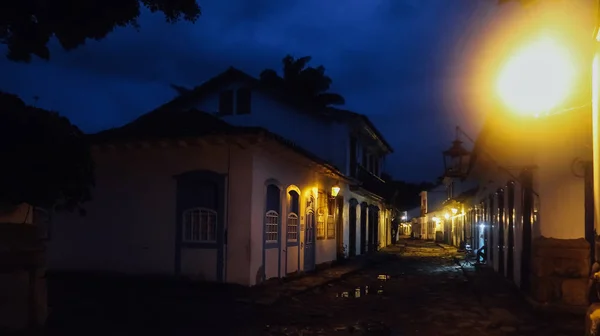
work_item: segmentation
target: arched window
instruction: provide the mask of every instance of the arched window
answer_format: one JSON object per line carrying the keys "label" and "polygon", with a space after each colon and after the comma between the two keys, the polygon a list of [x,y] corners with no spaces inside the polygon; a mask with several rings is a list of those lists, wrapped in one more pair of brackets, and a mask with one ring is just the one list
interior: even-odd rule
{"label": "arched window", "polygon": [[279,240],[279,213],[281,208],[280,195],[280,191],[279,187],[273,184],[269,184],[267,187],[266,203],[265,226],[265,241],[268,243],[277,243]]}
{"label": "arched window", "polygon": [[203,208],[194,208],[183,211],[183,242],[207,242],[212,243],[216,242],[216,232],[217,212],[211,209]]}
{"label": "arched window", "polygon": [[289,197],[289,210],[287,220],[287,238],[288,242],[296,242],[298,241],[299,209],[299,194],[293,190],[289,192],[290,199]]}
{"label": "arched window", "polygon": [[265,231],[266,235],[266,241],[269,242],[277,242],[278,240],[278,235],[279,217],[278,213],[275,211],[271,210],[266,213],[265,225],[266,225]]}

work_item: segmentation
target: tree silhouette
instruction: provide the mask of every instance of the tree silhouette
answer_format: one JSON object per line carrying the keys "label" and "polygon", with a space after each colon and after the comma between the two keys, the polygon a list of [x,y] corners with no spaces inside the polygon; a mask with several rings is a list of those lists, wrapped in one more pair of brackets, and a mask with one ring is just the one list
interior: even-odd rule
{"label": "tree silhouette", "polygon": [[[57,113],[29,106],[16,96],[0,92],[0,152],[4,156],[3,169],[0,175],[0,212],[9,212],[21,203],[61,210],[83,210],[82,205],[89,200],[94,181],[93,163],[89,147],[83,133],[65,117],[61,117]],[[83,45],[87,39],[101,40],[118,27],[131,26],[139,28],[137,21],[142,5],[152,12],[163,12],[167,22],[172,23],[181,20],[195,22],[201,12],[195,0],[13,0],[0,2],[0,43],[8,47],[7,58],[13,61],[30,62],[33,54],[47,61],[50,57],[48,42],[55,36],[63,49],[69,51]]]}
{"label": "tree silhouette", "polygon": [[345,102],[344,98],[339,94],[327,92],[331,87],[332,79],[325,74],[325,69],[323,66],[311,67],[307,66],[311,59],[310,55],[295,59],[292,55],[288,55],[282,59],[283,67],[283,76],[280,76],[274,69],[267,69],[261,72],[260,77],[260,81],[263,86],[282,90],[291,96],[300,104],[324,107],[331,105],[343,105]]}
{"label": "tree silhouette", "polygon": [[90,199],[90,190],[94,184],[94,166],[88,144],[83,133],[66,118],[56,113],[27,105],[15,95],[0,93],[0,152],[3,156],[2,172],[0,176],[0,211],[9,212],[21,203],[61,210],[82,210],[82,204]]}
{"label": "tree silhouette", "polygon": [[182,19],[194,23],[200,15],[200,8],[195,0],[5,0],[0,3],[0,43],[8,46],[7,56],[10,60],[30,62],[32,54],[47,60],[51,57],[47,44],[55,36],[64,50],[72,50],[84,44],[87,39],[99,40],[104,38],[116,28],[128,26],[139,27],[137,20],[140,14],[140,9],[144,6],[152,12],[160,12],[164,13],[166,21],[172,23]]}

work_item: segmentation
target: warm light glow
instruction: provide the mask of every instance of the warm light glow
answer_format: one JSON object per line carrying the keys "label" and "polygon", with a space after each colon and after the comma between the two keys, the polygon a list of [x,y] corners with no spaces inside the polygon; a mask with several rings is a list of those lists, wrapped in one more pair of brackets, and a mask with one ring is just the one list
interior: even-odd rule
{"label": "warm light glow", "polygon": [[435,216],[433,218],[432,216],[432,220],[435,222],[438,222],[439,220],[439,218]]}
{"label": "warm light glow", "polygon": [[457,214],[458,213],[458,209],[454,208],[451,209],[452,213],[453,214]]}
{"label": "warm light glow", "polygon": [[500,97],[510,110],[517,113],[531,116],[535,116],[551,110],[564,101],[571,92],[576,71],[567,48],[561,46],[552,39],[545,37],[529,44],[517,52],[504,64],[497,81],[497,91]]}
{"label": "warm light glow", "polygon": [[337,184],[332,187],[331,192],[332,197],[337,197],[338,194],[340,190],[340,188]]}
{"label": "warm light glow", "polygon": [[449,219],[450,218],[450,214],[447,213],[444,215],[445,219]]}

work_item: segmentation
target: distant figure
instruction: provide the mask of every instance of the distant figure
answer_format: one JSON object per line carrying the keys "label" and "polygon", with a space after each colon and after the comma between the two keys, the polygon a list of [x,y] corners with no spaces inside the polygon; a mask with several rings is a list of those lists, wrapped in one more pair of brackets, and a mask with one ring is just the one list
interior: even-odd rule
{"label": "distant figure", "polygon": [[477,262],[480,262],[485,263],[487,259],[487,247],[488,246],[484,245],[477,251]]}

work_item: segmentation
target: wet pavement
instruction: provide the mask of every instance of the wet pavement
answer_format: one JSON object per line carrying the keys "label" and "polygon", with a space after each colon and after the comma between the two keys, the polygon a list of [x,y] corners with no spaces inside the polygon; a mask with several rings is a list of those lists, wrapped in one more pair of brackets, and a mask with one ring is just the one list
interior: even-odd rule
{"label": "wet pavement", "polygon": [[[473,288],[473,281],[468,281],[463,270],[454,260],[455,252],[430,243],[405,241],[402,248],[391,249],[386,252],[389,259],[334,282],[280,300],[268,305],[226,299],[227,295],[217,296],[193,295],[184,291],[177,296],[127,297],[124,301],[108,303],[90,302],[73,315],[54,320],[54,334],[119,335],[136,335],[149,332],[168,335],[405,335],[455,335],[474,334],[478,336],[495,335],[583,335],[583,317],[566,315],[548,316],[537,315],[521,300],[494,284],[495,290],[483,295]],[[84,308],[94,310],[96,317],[78,315]],[[67,325],[71,328],[56,328]]]}
{"label": "wet pavement", "polygon": [[[535,314],[519,297],[507,298],[506,292],[499,289],[498,293],[489,293],[485,299],[477,295],[461,269],[454,261],[454,254],[431,245],[408,247],[406,252],[397,255],[394,260],[367,270],[339,282],[287,300],[266,312],[252,330],[252,335],[463,335],[467,334],[488,335],[583,335],[583,317],[567,315],[549,316]],[[495,295],[499,295],[498,306],[494,306]]]}

